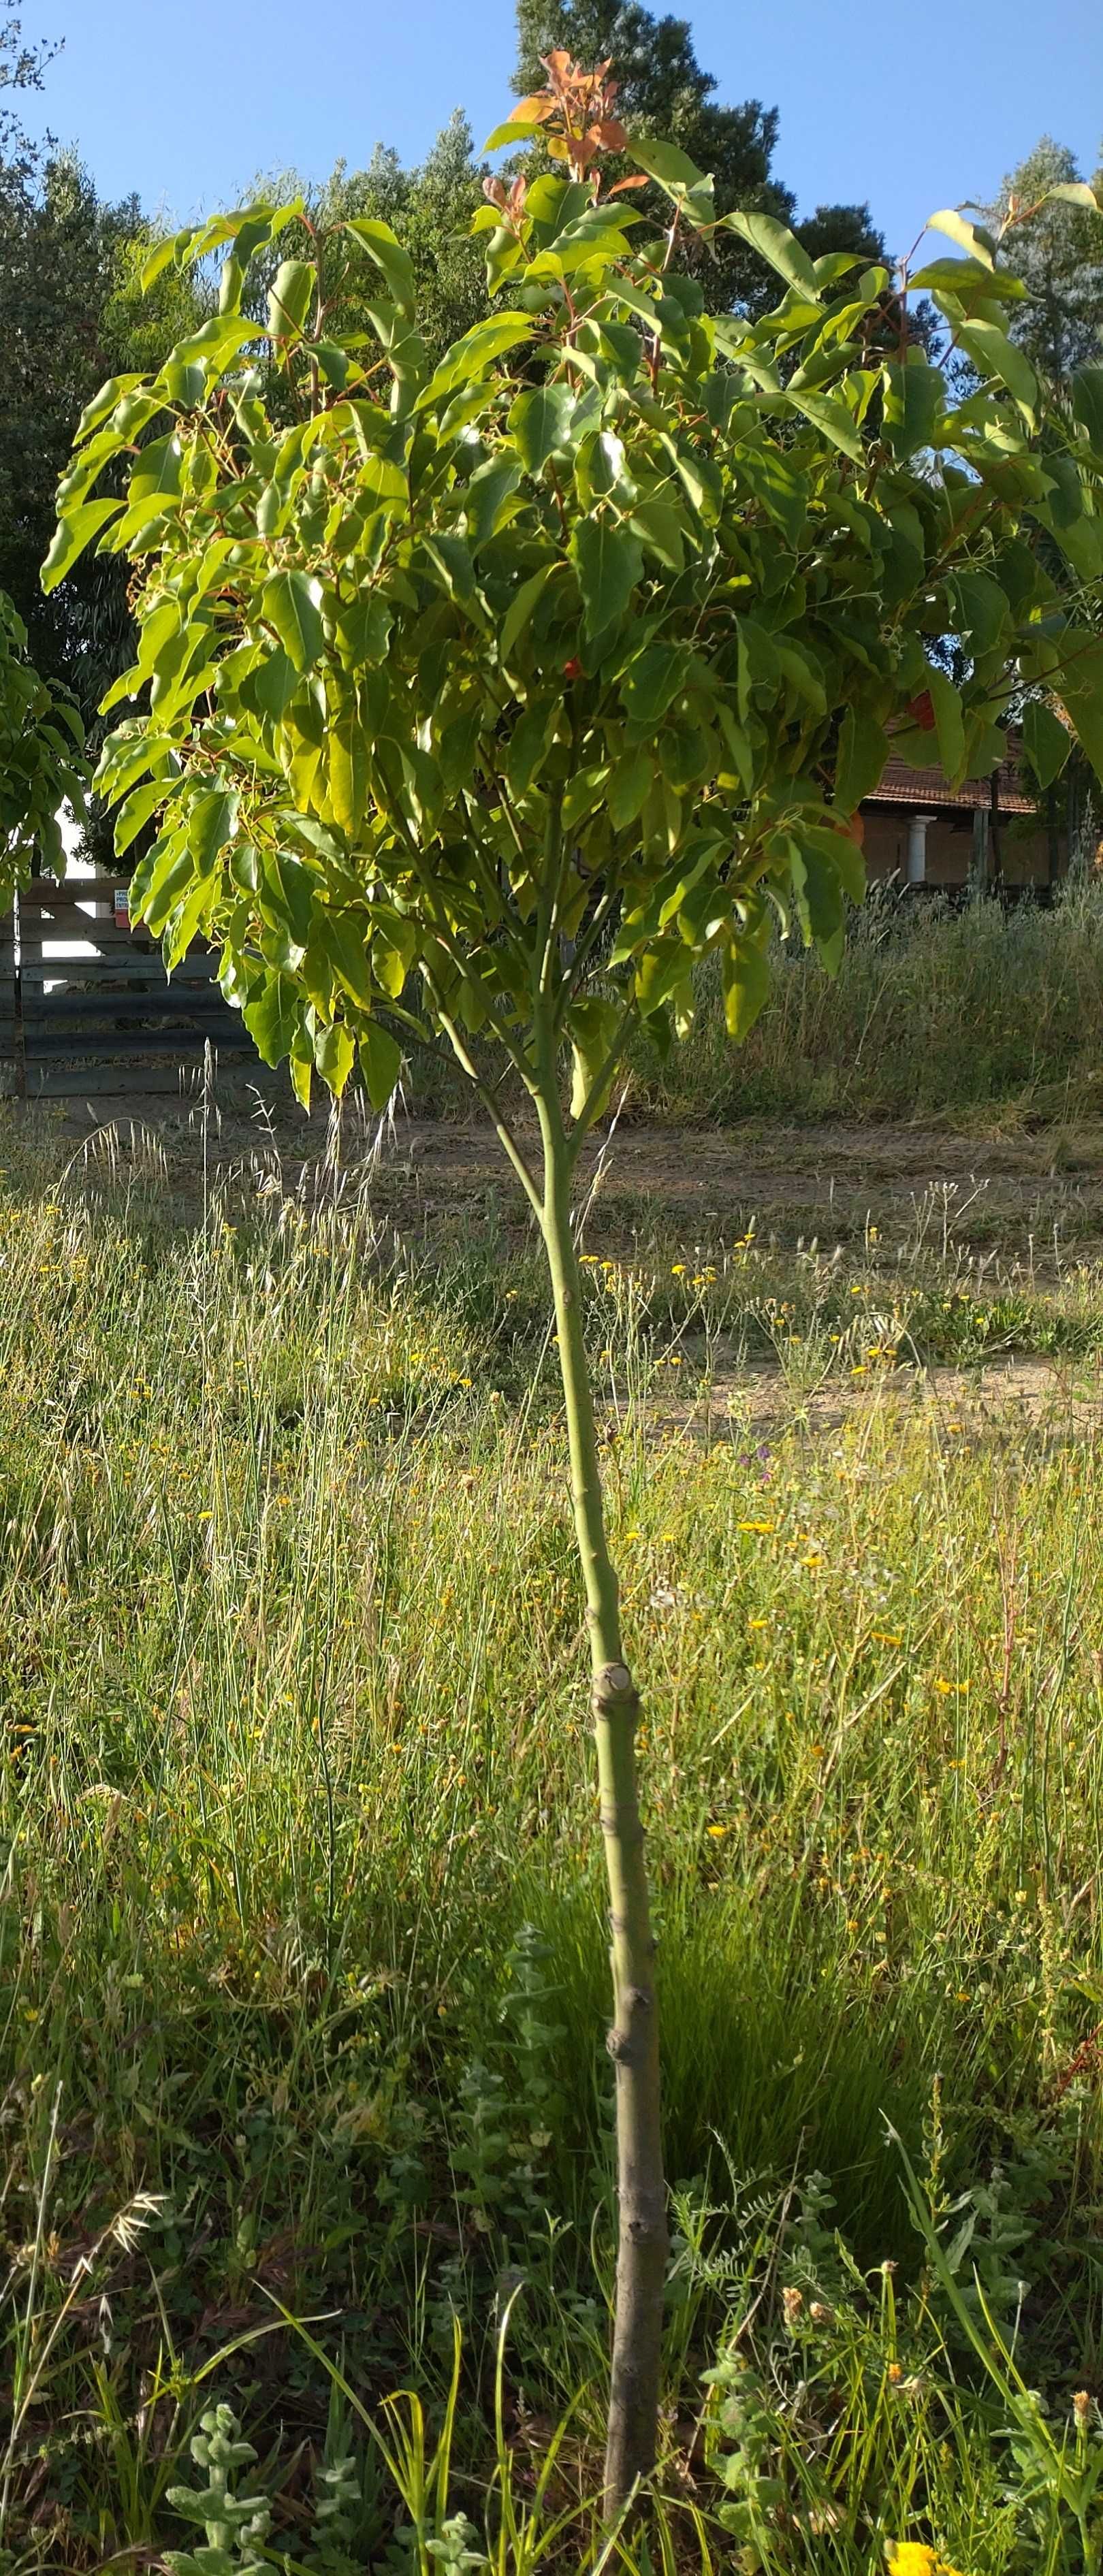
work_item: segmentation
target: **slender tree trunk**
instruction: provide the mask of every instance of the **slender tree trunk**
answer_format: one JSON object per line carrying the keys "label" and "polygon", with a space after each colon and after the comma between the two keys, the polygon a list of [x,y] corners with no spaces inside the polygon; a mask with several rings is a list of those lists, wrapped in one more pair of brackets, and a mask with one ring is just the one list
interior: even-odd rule
{"label": "slender tree trunk", "polygon": [[617,1578],[608,1552],[592,1397],[583,1343],[579,1271],[570,1224],[571,1159],[553,1074],[540,1109],[545,1161],[543,1232],[552,1279],[569,1438],[574,1518],[586,1589],[601,1820],[609,1885],[614,2016],[607,2043],[615,2067],[619,2237],[605,2483],[605,2514],[612,2520],[653,2464],[656,2444],[667,2232],[661,2133],[658,2017],[643,1828],[638,1805],[635,1736],[640,1701],[622,1655]]}

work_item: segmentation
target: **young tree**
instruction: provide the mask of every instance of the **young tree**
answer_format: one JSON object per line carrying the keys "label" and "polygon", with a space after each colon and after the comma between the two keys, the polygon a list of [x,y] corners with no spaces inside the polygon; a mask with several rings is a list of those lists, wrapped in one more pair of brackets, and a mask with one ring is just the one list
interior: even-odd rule
{"label": "young tree", "polygon": [[[153,815],[161,827],[132,884],[132,907],[162,939],[170,969],[198,930],[221,946],[223,985],[269,1064],[285,1059],[304,1102],[315,1070],[338,1093],[358,1066],[373,1102],[387,1102],[407,1039],[442,1032],[493,1120],[547,1248],[568,1428],[571,1488],[589,1627],[601,1821],[611,1901],[620,2237],[606,2479],[608,2511],[619,2512],[654,2457],[666,2245],[655,1971],[634,1749],[637,1713],[607,1539],[571,1212],[579,1156],[641,1021],[664,1045],[690,1025],[698,961],[718,959],[733,1038],[747,1031],[768,994],[773,925],[838,963],[846,902],[863,891],[854,814],[895,740],[909,757],[936,749],[952,779],[991,765],[1008,689],[1043,679],[1103,770],[1103,649],[1044,571],[1041,542],[1099,553],[1103,420],[1091,385],[1076,413],[1047,418],[1032,367],[1003,327],[1016,282],[991,246],[953,214],[936,218],[967,252],[919,274],[983,376],[978,396],[952,410],[943,376],[914,345],[886,358],[869,340],[887,275],[836,252],[816,261],[769,216],[718,212],[712,185],[678,148],[624,133],[606,67],[586,75],[555,53],[547,84],[491,143],[546,137],[556,167],[532,183],[493,184],[477,219],[497,308],[431,365],[417,325],[411,259],[382,221],[350,217],[341,238],[375,277],[369,346],[341,347],[330,329],[323,244],[277,270],[263,346],[241,302],[249,266],[297,210],[254,206],[178,239],[184,263],[225,245],[222,308],[150,378],[114,380],[84,414],[44,579],[55,585],[90,543],[135,559],[139,660],[111,696],[135,704],[108,744],[99,773],[123,853]],[[674,265],[678,246],[733,234],[781,280],[772,310],[757,321],[709,318],[702,282]],[[602,191],[605,153],[657,183],[667,211],[656,236],[626,190]],[[926,649],[949,633],[964,642],[966,678],[957,687]],[[125,501],[95,487],[128,461]]]}

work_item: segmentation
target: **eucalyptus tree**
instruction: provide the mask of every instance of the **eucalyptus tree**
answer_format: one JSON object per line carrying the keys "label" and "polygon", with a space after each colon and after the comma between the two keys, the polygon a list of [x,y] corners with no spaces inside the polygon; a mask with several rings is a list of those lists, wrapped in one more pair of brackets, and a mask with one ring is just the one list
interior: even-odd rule
{"label": "eucalyptus tree", "polygon": [[[956,250],[913,276],[971,356],[979,390],[955,408],[944,375],[902,327],[898,352],[880,346],[886,269],[837,250],[815,259],[771,216],[718,209],[712,181],[677,148],[624,130],[606,64],[586,75],[561,54],[486,150],[543,138],[553,166],[534,181],[491,182],[477,217],[493,309],[433,362],[419,331],[412,260],[382,220],[353,216],[276,270],[263,332],[248,310],[248,270],[302,209],[256,204],[179,235],[150,266],[226,252],[220,307],[153,375],[116,378],[84,412],[44,579],[57,584],[87,546],[131,559],[140,638],[136,663],[110,694],[122,715],[98,770],[122,855],[157,821],[130,896],[174,967],[197,932],[219,946],[223,987],[268,1063],[284,1062],[304,1103],[316,1075],[337,1094],[357,1071],[377,1107],[390,1097],[407,1043],[440,1034],[487,1110],[546,1246],[565,1402],[573,1507],[589,1631],[600,1812],[611,1908],[620,2229],[605,2494],[615,2514],[654,2458],[666,2257],[656,1980],[636,1764],[637,1690],[626,1659],[606,1526],[572,1214],[580,1158],[640,1026],[667,1047],[690,1027],[699,962],[717,961],[731,1037],[741,1039],[768,996],[774,926],[838,965],[847,903],[863,893],[856,811],[895,746],[960,778],[992,766],[1009,693],[1032,681],[1048,692],[1052,751],[1070,723],[1103,770],[1103,647],[1042,560],[1053,541],[1091,581],[1103,570],[1103,427],[1094,390],[1052,419],[1032,367],[1005,327],[1020,292],[1000,247],[953,212],[935,218]],[[734,236],[775,280],[772,307],[755,320],[708,314],[709,249]],[[351,345],[333,331],[335,249],[375,281]],[[961,686],[931,656],[947,634],[963,644]],[[662,193],[659,230],[632,200],[645,181]]]}

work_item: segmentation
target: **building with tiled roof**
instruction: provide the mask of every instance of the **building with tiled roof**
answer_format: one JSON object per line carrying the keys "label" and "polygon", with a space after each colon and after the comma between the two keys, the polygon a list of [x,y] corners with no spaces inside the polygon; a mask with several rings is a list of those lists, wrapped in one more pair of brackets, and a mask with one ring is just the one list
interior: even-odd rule
{"label": "building with tiled roof", "polygon": [[995,774],[950,786],[938,765],[916,768],[897,757],[890,757],[880,783],[863,804],[865,858],[871,879],[898,875],[902,882],[949,890],[999,880],[1008,888],[1048,888],[1064,870],[1065,835],[1055,831],[1026,788],[1012,749]]}

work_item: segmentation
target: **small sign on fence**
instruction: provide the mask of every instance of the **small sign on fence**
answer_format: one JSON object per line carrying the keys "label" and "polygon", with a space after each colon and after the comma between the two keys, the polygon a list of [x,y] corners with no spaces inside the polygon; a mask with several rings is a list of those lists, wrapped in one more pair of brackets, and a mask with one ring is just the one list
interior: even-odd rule
{"label": "small sign on fence", "polygon": [[114,920],[117,928],[129,928],[129,885],[115,885],[113,899]]}

